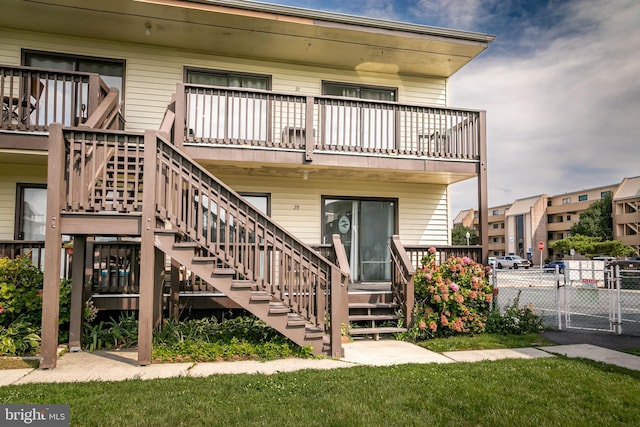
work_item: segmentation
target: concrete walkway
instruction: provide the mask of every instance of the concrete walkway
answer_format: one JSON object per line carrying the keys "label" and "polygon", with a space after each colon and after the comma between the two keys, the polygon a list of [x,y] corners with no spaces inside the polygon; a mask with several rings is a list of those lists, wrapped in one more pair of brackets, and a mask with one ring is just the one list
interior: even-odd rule
{"label": "concrete walkway", "polygon": [[463,351],[447,352],[440,354],[406,342],[388,340],[374,341],[363,340],[344,344],[345,356],[341,359],[283,359],[265,362],[251,361],[192,363],[176,363],[154,364],[144,367],[136,366],[137,353],[133,350],[65,353],[60,357],[56,368],[49,370],[27,369],[13,369],[0,371],[0,386],[16,384],[100,381],[118,381],[130,379],[150,379],[186,376],[195,377],[203,377],[219,374],[258,373],[269,374],[307,369],[326,369],[345,368],[362,365],[371,366],[384,366],[414,363],[441,363],[470,362],[511,358],[526,358],[553,357],[554,353],[570,357],[590,359],[640,371],[640,357],[588,344],[549,346],[533,348]]}

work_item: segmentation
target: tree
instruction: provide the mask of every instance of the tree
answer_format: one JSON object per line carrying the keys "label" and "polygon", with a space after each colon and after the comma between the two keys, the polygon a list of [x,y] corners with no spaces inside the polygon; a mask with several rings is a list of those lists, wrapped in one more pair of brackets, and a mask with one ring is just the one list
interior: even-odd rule
{"label": "tree", "polygon": [[554,242],[550,244],[551,248],[566,254],[572,249],[583,255],[591,258],[595,256],[604,256],[623,257],[632,255],[636,252],[633,248],[617,240],[603,240],[598,237],[586,236],[577,234],[571,237]]}
{"label": "tree", "polygon": [[600,238],[602,241],[613,240],[612,202],[612,193],[609,191],[599,200],[593,203],[584,211],[580,215],[579,221],[570,228],[571,235],[580,235]]}
{"label": "tree", "polygon": [[470,236],[469,241],[470,245],[478,245],[478,237],[475,231],[468,227],[464,226],[455,226],[452,231],[452,245],[467,245],[466,233],[468,232]]}

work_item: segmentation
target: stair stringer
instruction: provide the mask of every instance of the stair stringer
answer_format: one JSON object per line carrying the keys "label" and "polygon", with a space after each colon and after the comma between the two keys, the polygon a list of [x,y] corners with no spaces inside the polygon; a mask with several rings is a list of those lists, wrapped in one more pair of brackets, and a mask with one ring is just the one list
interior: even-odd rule
{"label": "stair stringer", "polygon": [[203,247],[194,241],[194,246],[175,245],[176,232],[172,230],[165,230],[155,232],[154,245],[160,250],[197,275],[233,301],[265,322],[296,344],[303,347],[310,346],[314,354],[324,354],[324,341],[329,339],[325,333],[321,330],[290,310],[283,301],[278,299],[273,295],[255,289],[255,284],[245,281],[232,279],[236,272],[230,268],[218,268],[215,264],[216,258],[212,257],[210,262],[194,261],[195,249]]}

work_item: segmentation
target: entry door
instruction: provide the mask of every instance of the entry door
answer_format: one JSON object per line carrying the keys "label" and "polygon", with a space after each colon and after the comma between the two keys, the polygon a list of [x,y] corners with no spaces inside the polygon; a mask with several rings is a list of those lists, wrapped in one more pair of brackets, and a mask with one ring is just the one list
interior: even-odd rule
{"label": "entry door", "polygon": [[324,202],[324,227],[325,241],[330,243],[332,234],[339,234],[347,254],[353,279],[359,282],[377,282],[390,280],[390,256],[387,244],[395,229],[395,200],[374,200],[326,198]]}

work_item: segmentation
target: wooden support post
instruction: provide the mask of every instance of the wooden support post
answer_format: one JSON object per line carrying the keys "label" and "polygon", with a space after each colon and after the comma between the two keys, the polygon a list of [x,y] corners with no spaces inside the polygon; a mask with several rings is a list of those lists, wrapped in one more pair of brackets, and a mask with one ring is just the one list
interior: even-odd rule
{"label": "wooden support post", "polygon": [[173,143],[177,148],[182,149],[184,144],[186,125],[186,102],[185,87],[183,83],[178,83],[176,87],[175,102],[175,112],[174,135]]}
{"label": "wooden support post", "polygon": [[314,97],[310,96],[306,96],[306,109],[305,120],[306,124],[305,131],[305,161],[312,162],[313,158],[313,153],[315,149],[315,139],[313,123],[314,115]]}
{"label": "wooden support post", "polygon": [[84,293],[85,258],[86,240],[86,236],[74,236],[74,252],[72,258],[71,308],[70,316],[69,337],[69,351],[80,351],[81,347],[81,335],[83,319]]}
{"label": "wooden support post", "polygon": [[331,320],[330,331],[331,356],[338,358],[343,357],[342,340],[341,328],[343,323],[347,321],[348,315],[342,311],[344,311],[344,295],[347,293],[345,284],[342,281],[342,274],[338,268],[333,267],[331,270],[331,281],[330,288],[331,292],[330,299],[330,316]]}
{"label": "wooden support post", "polygon": [[487,183],[487,157],[486,124],[486,111],[481,111],[479,116],[478,133],[479,154],[478,175],[477,181],[478,185],[478,226],[480,235],[481,253],[481,263],[488,262],[489,247],[488,226],[488,206]]}
{"label": "wooden support post", "polygon": [[154,328],[158,328],[161,324],[163,311],[163,290],[165,270],[165,253],[154,247],[155,251],[154,276],[154,303],[153,324]]}
{"label": "wooden support post", "polygon": [[172,259],[171,262],[170,290],[169,303],[169,312],[171,317],[175,320],[179,320],[179,292],[180,278],[179,263]]}
{"label": "wooden support post", "polygon": [[57,359],[60,279],[62,240],[60,218],[63,196],[66,192],[64,185],[64,172],[65,158],[64,139],[62,129],[62,124],[55,123],[50,126],[49,133],[49,148],[47,181],[49,190],[47,196],[45,239],[45,249],[43,294],[41,349],[40,369],[49,369],[56,367]]}
{"label": "wooden support post", "polygon": [[156,204],[155,200],[156,184],[156,165],[157,137],[155,131],[146,131],[144,139],[144,171],[143,184],[144,188],[143,201],[143,209],[141,221],[140,270],[139,324],[138,341],[138,365],[147,365],[151,364],[152,341],[154,314],[155,249],[154,242],[154,231],[156,223],[155,214]]}

